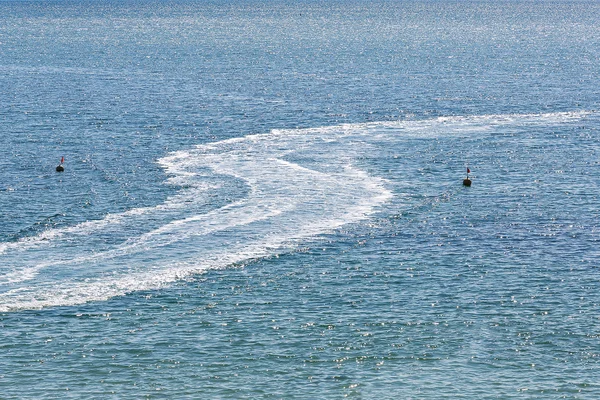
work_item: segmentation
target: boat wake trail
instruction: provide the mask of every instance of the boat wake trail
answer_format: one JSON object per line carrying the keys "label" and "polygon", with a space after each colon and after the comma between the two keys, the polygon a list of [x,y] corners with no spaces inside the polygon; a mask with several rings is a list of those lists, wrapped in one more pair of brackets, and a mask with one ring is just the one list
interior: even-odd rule
{"label": "boat wake trail", "polygon": [[394,176],[395,185],[366,171],[384,171],[375,166],[379,159],[399,149],[411,149],[407,141],[454,137],[458,140],[469,135],[481,137],[576,121],[591,113],[574,112],[524,115],[498,115],[439,118],[429,120],[388,122],[336,126],[310,129],[280,130],[200,145],[188,150],[171,153],[158,161],[165,171],[169,183],[178,188],[176,194],[163,203],[152,207],[138,208],[64,228],[49,229],[38,235],[0,244],[0,311],[6,311],[81,304],[90,301],[99,301],[141,290],[157,289],[213,268],[221,268],[286,251],[292,251],[304,241],[335,230],[342,226],[367,219],[391,201],[393,187],[397,204],[402,204],[402,185],[410,186],[410,176],[403,180]]}

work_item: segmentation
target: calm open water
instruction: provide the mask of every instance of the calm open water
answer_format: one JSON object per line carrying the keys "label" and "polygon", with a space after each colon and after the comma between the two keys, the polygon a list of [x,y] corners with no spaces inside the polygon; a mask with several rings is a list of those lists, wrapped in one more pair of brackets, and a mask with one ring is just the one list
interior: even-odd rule
{"label": "calm open water", "polygon": [[[600,3],[583,1],[282,1],[167,1],[1,0],[0,5],[0,253],[0,398],[386,398],[423,399],[544,398],[596,399],[600,397]],[[461,186],[467,167],[471,168],[472,188]],[[65,173],[53,171],[64,155]]]}

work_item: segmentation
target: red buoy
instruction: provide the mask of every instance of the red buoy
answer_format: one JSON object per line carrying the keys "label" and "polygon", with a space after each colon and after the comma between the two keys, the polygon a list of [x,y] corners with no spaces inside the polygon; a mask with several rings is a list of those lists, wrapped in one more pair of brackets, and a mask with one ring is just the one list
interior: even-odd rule
{"label": "red buoy", "polygon": [[466,179],[463,180],[463,184],[464,186],[468,186],[470,187],[472,182],[469,178],[468,174],[471,172],[469,168],[467,166],[467,175]]}
{"label": "red buoy", "polygon": [[62,157],[61,158],[60,164],[56,167],[56,172],[64,172],[64,165],[63,167],[64,160],[64,156]]}

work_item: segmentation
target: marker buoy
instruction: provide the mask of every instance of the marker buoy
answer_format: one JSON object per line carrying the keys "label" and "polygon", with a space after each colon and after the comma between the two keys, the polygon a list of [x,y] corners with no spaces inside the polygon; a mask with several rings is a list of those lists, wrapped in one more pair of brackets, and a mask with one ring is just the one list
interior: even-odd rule
{"label": "marker buoy", "polygon": [[64,167],[63,165],[64,161],[64,157],[61,157],[61,159],[60,163],[56,168],[56,172],[64,172]]}
{"label": "marker buoy", "polygon": [[467,177],[463,180],[463,184],[464,186],[468,186],[470,187],[472,182],[469,178],[468,174],[471,172],[469,168],[467,166]]}

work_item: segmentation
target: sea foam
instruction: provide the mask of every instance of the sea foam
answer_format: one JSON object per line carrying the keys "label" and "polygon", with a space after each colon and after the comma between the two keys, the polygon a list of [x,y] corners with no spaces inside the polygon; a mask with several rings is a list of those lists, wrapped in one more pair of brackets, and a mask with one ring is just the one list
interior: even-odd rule
{"label": "sea foam", "polygon": [[[281,130],[200,145],[190,149],[169,154],[157,161],[165,170],[167,182],[180,188],[177,193],[162,204],[109,215],[100,220],[88,221],[70,227],[50,229],[36,236],[1,245],[1,255],[5,262],[0,279],[0,311],[73,304],[106,299],[138,290],[156,289],[210,268],[222,268],[251,259],[269,256],[277,252],[293,250],[301,241],[365,219],[392,196],[383,179],[371,176],[354,165],[357,155],[369,145],[362,135],[368,127],[358,125],[297,130]],[[208,204],[210,200],[204,193],[219,186],[218,177],[225,181],[233,179],[243,182],[247,189],[217,208],[199,213],[199,204]],[[111,232],[133,231],[144,230],[119,244],[103,244],[101,238]],[[227,191],[221,191],[220,196],[228,196]],[[212,184],[203,182],[208,176]]]}

